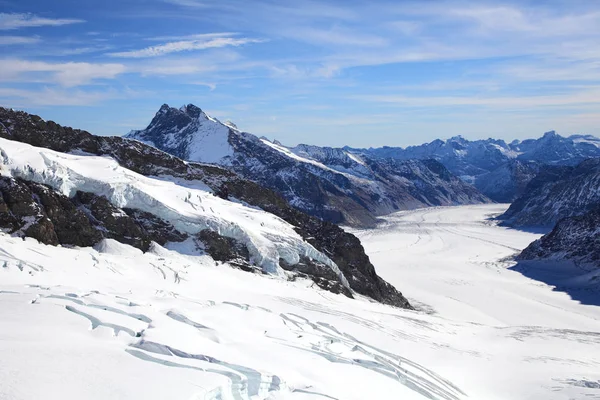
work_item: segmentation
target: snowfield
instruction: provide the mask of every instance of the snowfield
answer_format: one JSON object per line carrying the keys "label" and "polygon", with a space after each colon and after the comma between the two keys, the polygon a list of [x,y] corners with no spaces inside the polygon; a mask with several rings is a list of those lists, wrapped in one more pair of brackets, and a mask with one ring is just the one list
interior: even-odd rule
{"label": "snowfield", "polygon": [[358,232],[379,273],[404,292],[421,311],[406,311],[361,299],[355,300],[316,289],[307,281],[286,282],[268,275],[259,276],[216,264],[210,257],[187,256],[155,245],[146,253],[107,239],[94,249],[52,247],[0,233],[0,399],[221,399],[225,400],[290,399],[429,399],[452,400],[585,399],[600,398],[600,308],[576,303],[567,295],[509,269],[512,264],[503,260],[526,246],[539,235],[498,227],[486,219],[503,211],[506,205],[484,205],[425,209],[394,214],[378,229]]}

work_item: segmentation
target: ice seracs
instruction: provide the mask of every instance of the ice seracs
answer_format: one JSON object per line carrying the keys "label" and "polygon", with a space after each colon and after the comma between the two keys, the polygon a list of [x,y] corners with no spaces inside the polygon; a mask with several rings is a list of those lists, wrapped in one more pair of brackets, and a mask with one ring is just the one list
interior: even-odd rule
{"label": "ice seracs", "polygon": [[266,212],[221,199],[206,191],[183,187],[168,181],[149,178],[123,168],[115,161],[106,157],[80,156],[59,153],[0,138],[0,147],[3,156],[1,174],[47,185],[71,198],[79,191],[88,192],[105,197],[118,208],[131,208],[154,214],[171,223],[177,230],[195,235],[206,228],[245,244],[253,259],[266,272],[277,275],[284,275],[280,260],[294,266],[303,256],[326,265],[338,274],[343,284],[348,286],[348,282],[333,261],[302,240],[292,227],[284,221]]}

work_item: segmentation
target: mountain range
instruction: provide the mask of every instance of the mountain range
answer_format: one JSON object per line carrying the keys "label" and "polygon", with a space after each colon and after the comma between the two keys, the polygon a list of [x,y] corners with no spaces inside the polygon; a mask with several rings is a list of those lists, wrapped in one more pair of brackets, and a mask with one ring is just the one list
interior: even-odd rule
{"label": "mountain range", "polygon": [[600,157],[600,139],[590,135],[573,135],[566,138],[551,130],[538,139],[516,140],[509,143],[502,140],[491,139],[471,141],[459,136],[444,140],[438,139],[426,144],[404,148],[396,147],[387,147],[363,149],[346,148],[352,152],[378,158],[390,158],[399,160],[418,159],[434,159],[440,162],[450,171],[465,181],[473,184],[485,195],[497,202],[511,202],[522,194],[528,182],[538,173],[541,166],[546,165],[574,166],[588,158]]}
{"label": "mountain range", "polygon": [[148,144],[188,161],[218,164],[234,171],[241,176],[278,192],[293,206],[309,214],[334,223],[365,227],[374,227],[378,216],[400,210],[424,207],[484,203],[490,200],[469,184],[459,179],[447,170],[440,162],[433,160],[408,160],[386,159],[355,154],[345,149],[304,145],[287,147],[276,141],[271,141],[239,130],[232,124],[219,122],[192,104],[177,109],[164,104],[158,111],[146,129],[131,132],[125,136]]}
{"label": "mountain range", "polygon": [[499,217],[505,225],[516,227],[544,227],[551,228],[562,218],[585,214],[600,203],[600,158],[590,158],[574,166],[546,166],[540,172],[527,186],[522,195],[514,201],[505,213]]}

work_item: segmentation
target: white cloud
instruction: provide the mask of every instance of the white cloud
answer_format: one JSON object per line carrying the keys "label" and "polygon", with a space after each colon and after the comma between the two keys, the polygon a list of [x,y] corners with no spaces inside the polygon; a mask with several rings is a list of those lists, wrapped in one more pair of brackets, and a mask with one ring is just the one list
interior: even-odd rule
{"label": "white cloud", "polygon": [[159,36],[147,38],[143,40],[152,41],[183,41],[206,40],[215,38],[226,37],[230,37],[239,34],[235,32],[217,32],[215,33],[209,33],[195,34],[175,36]]}
{"label": "white cloud", "polygon": [[219,48],[229,46],[239,46],[250,43],[259,43],[265,41],[260,39],[242,38],[221,37],[208,40],[188,40],[171,42],[160,45],[148,47],[143,49],[121,52],[109,53],[108,55],[113,57],[130,58],[145,58],[162,56],[167,54],[187,51],[200,50],[214,48]]}
{"label": "white cloud", "polygon": [[53,19],[51,18],[39,17],[33,14],[21,13],[0,13],[0,30],[11,30],[29,27],[52,26],[59,26],[77,23],[81,23],[86,21],[79,19]]}
{"label": "white cloud", "polygon": [[556,106],[560,107],[586,105],[600,105],[600,86],[595,87],[587,87],[580,90],[562,94],[558,94],[519,96],[512,95],[491,97],[489,96],[460,96],[456,95],[440,96],[426,96],[384,95],[381,94],[349,96],[354,99],[371,102],[395,104],[404,107],[435,107],[476,106],[500,108],[506,110],[517,110],[522,111],[527,108],[550,107]]}
{"label": "white cloud", "polygon": [[290,29],[282,33],[287,36],[299,40],[321,45],[349,46],[368,47],[382,47],[388,45],[389,41],[385,38],[377,35],[362,32],[358,29],[351,29],[338,27],[334,27],[327,29],[321,29],[310,27],[301,27],[295,26]]}
{"label": "white cloud", "polygon": [[38,37],[34,36],[0,36],[0,45],[10,45],[31,44],[38,43],[42,40]]}
{"label": "white cloud", "polygon": [[112,91],[104,92],[95,92],[75,90],[68,91],[51,88],[45,88],[38,90],[30,90],[10,88],[0,88],[0,99],[2,103],[9,104],[14,107],[51,106],[84,106],[96,104],[106,100],[118,97],[117,93]]}
{"label": "white cloud", "polygon": [[63,86],[69,87],[87,84],[97,79],[112,79],[126,71],[126,67],[122,64],[110,63],[95,64],[82,62],[54,63],[13,59],[4,59],[0,61],[0,80],[9,81],[18,81],[25,82],[30,81],[58,83]]}

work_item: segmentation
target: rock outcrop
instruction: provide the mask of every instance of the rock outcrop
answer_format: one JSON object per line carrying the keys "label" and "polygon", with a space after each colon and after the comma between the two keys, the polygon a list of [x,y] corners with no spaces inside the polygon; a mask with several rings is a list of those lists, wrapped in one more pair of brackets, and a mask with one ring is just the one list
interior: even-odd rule
{"label": "rock outcrop", "polygon": [[566,217],[581,215],[593,209],[600,201],[600,158],[587,159],[575,167],[563,166],[545,167],[540,172],[527,186],[522,196],[515,200],[504,214],[498,218],[506,225],[517,227],[545,227],[552,228],[557,221]]}
{"label": "rock outcrop", "polygon": [[530,244],[517,258],[519,260],[539,260],[570,261],[583,267],[590,267],[596,269],[600,269],[600,202],[597,207],[583,215],[564,218],[559,221],[551,232]]}

